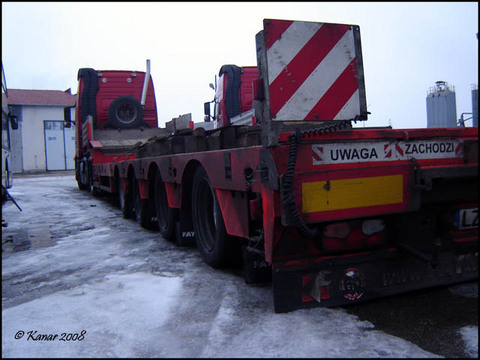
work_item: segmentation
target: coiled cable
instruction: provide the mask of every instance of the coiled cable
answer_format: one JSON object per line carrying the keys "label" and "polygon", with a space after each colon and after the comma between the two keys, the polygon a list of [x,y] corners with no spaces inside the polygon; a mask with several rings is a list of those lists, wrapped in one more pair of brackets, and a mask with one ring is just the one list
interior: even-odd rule
{"label": "coiled cable", "polygon": [[344,129],[351,126],[351,120],[346,120],[326,127],[308,130],[301,132],[298,127],[296,131],[289,136],[289,151],[287,165],[287,171],[283,179],[281,198],[282,203],[286,212],[287,217],[289,223],[293,222],[303,236],[311,238],[318,237],[321,231],[317,228],[312,228],[308,226],[302,218],[295,201],[295,192],[293,186],[293,182],[297,156],[298,145],[302,138],[306,136],[311,137],[311,136],[320,135]]}

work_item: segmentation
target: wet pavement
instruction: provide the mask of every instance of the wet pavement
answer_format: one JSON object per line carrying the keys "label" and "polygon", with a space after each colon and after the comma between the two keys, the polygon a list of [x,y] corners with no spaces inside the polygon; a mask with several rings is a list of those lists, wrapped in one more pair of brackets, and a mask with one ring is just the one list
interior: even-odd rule
{"label": "wet pavement", "polygon": [[[348,313],[356,316],[362,321],[367,321],[374,325],[374,329],[406,340],[433,354],[451,358],[478,357],[478,347],[472,351],[467,351],[462,334],[465,328],[474,328],[478,336],[478,282],[471,283],[418,291],[350,306],[344,308]],[[37,189],[44,203],[30,204],[30,211],[34,209],[38,216],[31,217],[28,222],[20,225],[15,217],[18,211],[13,204],[2,205],[2,209],[8,206],[5,222],[12,220],[12,226],[2,228],[2,257],[15,253],[25,252],[54,246],[60,239],[82,233],[89,233],[104,225],[72,219],[69,202],[75,201],[79,203],[77,212],[82,212],[83,216],[101,214],[103,220],[110,228],[120,232],[132,228],[136,229],[136,236],[142,231],[146,238],[156,238],[156,233],[139,228],[129,220],[122,219],[119,211],[108,198],[97,199],[77,189],[74,183],[58,192],[52,191],[55,186],[45,183],[46,189]],[[194,263],[198,266],[203,266],[195,250],[190,248],[177,248],[167,243],[160,243],[151,248],[146,247],[143,251],[143,256],[155,274],[169,273],[177,276],[187,273],[188,263]],[[51,287],[42,287],[32,293],[32,287],[39,283],[53,280],[39,276],[34,283],[25,282],[21,279],[2,278],[2,306],[11,307],[60,290],[72,288],[78,284],[54,280]],[[72,171],[59,173],[31,174],[16,176],[23,179],[59,176],[73,176]],[[168,266],[159,264],[152,267],[158,260],[155,254],[159,250],[172,259]],[[228,272],[216,271],[208,269],[207,273],[214,279],[229,276]],[[191,289],[195,289],[193,296],[204,290],[199,284],[192,284]],[[65,271],[58,274],[59,279],[69,275]],[[192,310],[185,304],[186,315]],[[23,196],[23,204],[29,201]],[[256,291],[251,286],[248,291]],[[260,291],[268,292],[268,288]],[[139,245],[134,241],[135,248]],[[14,187],[11,194],[15,194]]]}
{"label": "wet pavement", "polygon": [[389,334],[400,337],[413,343],[430,352],[449,358],[467,358],[472,356],[464,350],[463,341],[459,329],[468,326],[476,326],[478,331],[478,282],[472,282],[448,287],[441,287],[422,290],[373,301],[366,303],[345,307],[349,313],[357,315],[361,320],[367,320],[374,324],[376,329],[381,330]]}

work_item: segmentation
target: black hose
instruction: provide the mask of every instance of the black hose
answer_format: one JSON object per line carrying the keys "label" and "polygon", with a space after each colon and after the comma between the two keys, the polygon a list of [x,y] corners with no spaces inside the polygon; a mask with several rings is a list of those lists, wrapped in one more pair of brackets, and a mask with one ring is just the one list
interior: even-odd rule
{"label": "black hose", "polygon": [[283,179],[281,199],[287,214],[287,218],[293,222],[303,236],[312,238],[317,237],[321,234],[319,228],[311,228],[302,219],[295,200],[295,194],[293,186],[293,181],[296,163],[298,145],[302,138],[306,136],[310,137],[319,134],[319,135],[344,129],[351,126],[351,121],[347,120],[323,128],[319,128],[305,131],[301,133],[298,128],[294,133],[290,134],[289,139],[289,151],[287,165],[287,171]]}

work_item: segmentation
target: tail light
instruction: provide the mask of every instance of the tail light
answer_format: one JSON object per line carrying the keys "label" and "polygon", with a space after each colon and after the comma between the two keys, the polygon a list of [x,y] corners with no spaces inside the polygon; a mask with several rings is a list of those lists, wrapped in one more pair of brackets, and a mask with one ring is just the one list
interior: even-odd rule
{"label": "tail light", "polygon": [[362,226],[362,231],[365,235],[369,236],[382,231],[385,230],[386,226],[384,220],[378,219],[370,219],[372,220],[367,220],[363,221]]}
{"label": "tail light", "polygon": [[380,219],[370,219],[365,221],[358,220],[354,220],[347,222],[340,222],[327,225],[323,228],[320,246],[322,251],[330,252],[365,249],[377,247],[385,242],[386,238],[386,225],[384,220]]}
{"label": "tail light", "polygon": [[323,229],[323,233],[324,237],[329,238],[344,239],[348,237],[351,231],[350,223],[346,222],[342,222],[340,223],[336,223],[328,225]]}

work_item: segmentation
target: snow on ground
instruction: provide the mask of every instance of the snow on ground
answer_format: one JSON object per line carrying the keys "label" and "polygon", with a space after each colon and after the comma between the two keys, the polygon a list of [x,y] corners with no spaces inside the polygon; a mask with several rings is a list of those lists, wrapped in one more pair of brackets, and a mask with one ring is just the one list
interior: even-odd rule
{"label": "snow on ground", "polygon": [[467,354],[473,358],[478,358],[478,326],[467,326],[460,329],[460,333],[465,344],[466,349],[465,350]]}
{"label": "snow on ground", "polygon": [[[114,274],[105,276],[103,280],[92,284],[79,286],[67,291],[63,291],[7,309],[2,312],[2,337],[3,357],[136,357],[155,340],[155,333],[167,319],[181,284],[181,279],[164,278],[140,272],[131,274]],[[55,341],[33,341],[41,334],[59,334]],[[61,341],[62,333],[75,334],[74,341]],[[25,334],[22,339],[16,340],[14,335],[23,330]]]}
{"label": "snow on ground", "polygon": [[[231,271],[214,270],[203,264],[197,251],[191,248],[179,248],[161,238],[158,233],[145,230],[131,220],[122,219],[120,211],[109,203],[78,190],[73,177],[17,178],[11,192],[24,211],[20,212],[11,204],[4,204],[2,209],[12,233],[28,224],[34,237],[47,236],[53,237],[51,246],[6,254],[2,255],[2,357],[338,357],[438,357],[409,342],[374,329],[370,322],[362,321],[340,308],[300,310],[284,314],[274,314],[271,286],[250,286],[245,284],[243,278]],[[478,327],[466,327],[461,330],[467,348],[478,354]],[[42,335],[53,340],[36,340]]]}

